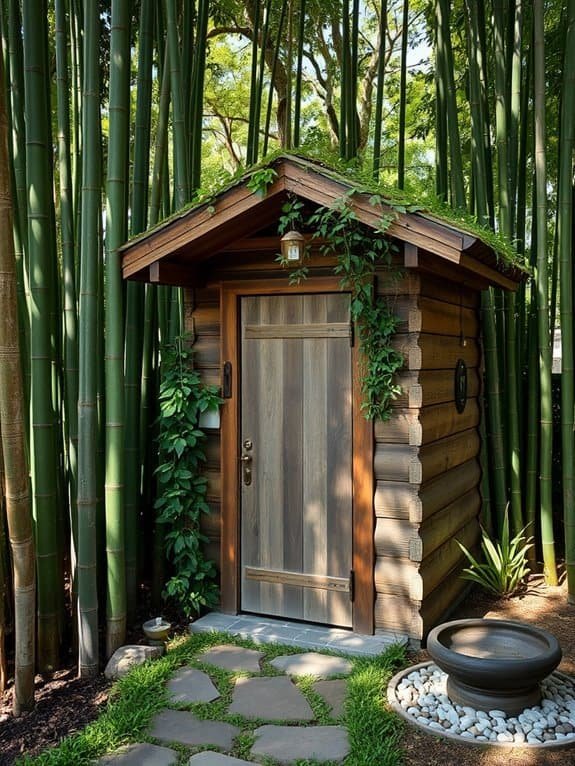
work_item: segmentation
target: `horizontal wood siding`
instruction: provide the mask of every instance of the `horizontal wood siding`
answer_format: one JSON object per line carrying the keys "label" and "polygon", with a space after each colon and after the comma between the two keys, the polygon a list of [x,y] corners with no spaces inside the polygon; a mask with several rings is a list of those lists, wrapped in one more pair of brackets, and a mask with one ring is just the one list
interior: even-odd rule
{"label": "horizontal wood siding", "polygon": [[[479,295],[476,291],[421,272],[410,271],[393,283],[384,278],[378,280],[378,291],[390,301],[399,320],[394,346],[404,354],[405,365],[397,380],[403,389],[395,401],[392,417],[384,422],[376,422],[374,428],[375,446],[374,461],[375,485],[374,508],[376,517],[375,544],[376,627],[382,630],[405,631],[414,639],[421,639],[465,585],[459,577],[463,557],[456,540],[473,550],[478,542],[481,499],[478,487],[481,475],[478,459],[480,446],[479,429],[480,412],[478,399],[480,391]],[[454,400],[454,371],[458,359],[464,359],[468,369],[468,401],[462,414],[457,412]],[[445,598],[444,585],[450,596]]]}

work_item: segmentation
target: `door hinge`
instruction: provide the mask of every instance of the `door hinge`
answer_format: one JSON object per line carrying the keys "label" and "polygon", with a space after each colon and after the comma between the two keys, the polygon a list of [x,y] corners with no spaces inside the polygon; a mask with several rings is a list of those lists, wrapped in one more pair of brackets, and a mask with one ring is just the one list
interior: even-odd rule
{"label": "door hinge", "polygon": [[355,341],[355,330],[354,321],[350,322],[350,332],[349,336],[350,342],[350,347],[354,347]]}
{"label": "door hinge", "polygon": [[349,593],[350,601],[353,602],[355,598],[355,574],[354,570],[350,570],[349,577]]}

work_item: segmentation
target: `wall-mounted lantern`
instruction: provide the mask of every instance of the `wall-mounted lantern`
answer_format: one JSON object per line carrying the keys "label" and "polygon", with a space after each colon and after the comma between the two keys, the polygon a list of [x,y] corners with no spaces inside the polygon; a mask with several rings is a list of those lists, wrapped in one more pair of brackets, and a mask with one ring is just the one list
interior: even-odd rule
{"label": "wall-mounted lantern", "polygon": [[302,264],[305,248],[305,237],[300,233],[294,230],[290,230],[280,239],[282,257],[287,266],[298,266]]}

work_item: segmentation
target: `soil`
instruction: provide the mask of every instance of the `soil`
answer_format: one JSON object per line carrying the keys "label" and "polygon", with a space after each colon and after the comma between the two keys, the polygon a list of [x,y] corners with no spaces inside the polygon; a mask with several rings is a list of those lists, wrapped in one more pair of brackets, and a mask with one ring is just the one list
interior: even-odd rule
{"label": "soil", "polygon": [[[89,680],[78,679],[74,667],[58,671],[49,682],[38,676],[36,680],[36,709],[15,720],[11,713],[11,689],[0,696],[0,766],[10,766],[21,754],[36,755],[46,748],[58,744],[61,739],[82,728],[97,716],[107,700],[110,685],[102,676]],[[533,577],[525,593],[510,599],[496,599],[477,591],[472,592],[454,613],[453,619],[468,617],[491,617],[520,620],[541,626],[554,634],[562,645],[563,657],[559,669],[575,678],[575,605],[568,605],[565,582],[558,588],[546,588],[540,577]],[[407,726],[402,741],[407,766],[575,766],[575,745],[559,750],[536,750],[524,748],[500,748],[471,746],[431,736],[412,726]],[[423,649],[409,658],[415,663],[430,659]]]}

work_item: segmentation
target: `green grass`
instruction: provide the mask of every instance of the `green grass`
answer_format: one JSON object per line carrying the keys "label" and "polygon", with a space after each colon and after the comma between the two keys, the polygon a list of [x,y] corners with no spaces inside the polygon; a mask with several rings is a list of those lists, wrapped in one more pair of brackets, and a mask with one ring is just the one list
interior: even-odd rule
{"label": "green grass", "polygon": [[[222,634],[195,634],[190,637],[171,642],[167,656],[135,668],[112,688],[106,708],[99,717],[82,731],[67,738],[59,745],[34,758],[24,757],[17,762],[21,766],[80,766],[131,742],[154,742],[147,734],[153,716],[167,705],[166,682],[179,667],[187,665],[208,671],[221,696],[216,702],[173,706],[182,709],[188,709],[199,718],[226,721],[239,727],[241,731],[230,755],[248,760],[256,727],[266,722],[226,713],[237,678],[251,674],[229,672],[203,664],[197,657],[205,648],[222,643],[230,643],[247,648],[255,648],[264,653],[261,675],[273,676],[279,673],[269,662],[277,656],[302,652],[299,648],[276,645],[257,645],[250,640],[234,639]],[[405,654],[402,648],[393,647],[385,654],[373,659],[350,659],[354,667],[349,678],[344,717],[339,722],[347,725],[351,749],[344,766],[399,766],[402,761],[400,743],[402,724],[399,718],[388,709],[385,701],[387,684],[394,671],[405,662]],[[312,687],[316,679],[307,676],[296,679],[297,686],[307,698],[315,714],[315,725],[332,725],[336,723],[326,702]],[[180,745],[171,745],[179,753],[178,766],[184,766],[192,753],[209,748],[190,748]],[[314,761],[300,761],[297,766],[317,766]],[[263,766],[273,766],[274,761],[266,760]]]}

